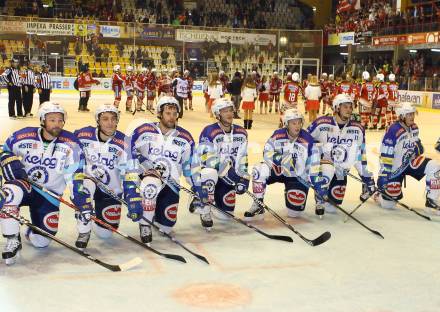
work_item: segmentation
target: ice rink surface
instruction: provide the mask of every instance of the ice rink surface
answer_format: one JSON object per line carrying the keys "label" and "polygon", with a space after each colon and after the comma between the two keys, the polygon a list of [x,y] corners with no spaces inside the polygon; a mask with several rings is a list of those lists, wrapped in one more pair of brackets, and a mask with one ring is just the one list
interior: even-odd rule
{"label": "ice rink surface", "polygon": [[[294,239],[293,244],[269,239],[236,222],[222,223],[216,220],[212,231],[208,233],[202,229],[198,216],[190,214],[187,207],[189,197],[182,192],[175,232],[177,238],[193,251],[206,257],[211,265],[203,263],[166,238],[154,232],[152,247],[164,252],[183,255],[189,263],[183,264],[162,258],[117,235],[106,241],[92,236],[87,252],[100,259],[116,265],[138,256],[144,260],[142,264],[126,272],[112,273],[53,242],[46,250],[36,250],[24,239],[22,254],[15,266],[8,267],[0,262],[0,312],[45,311],[223,311],[398,312],[440,312],[440,217],[434,216],[430,222],[400,207],[392,211],[384,211],[370,199],[354,215],[367,225],[383,234],[384,241],[351,220],[344,224],[344,214],[326,215],[321,221],[315,216],[313,194],[311,190],[304,218],[287,220],[306,237],[315,238],[325,231],[330,231],[333,237],[322,246],[311,247],[267,213],[264,221],[254,222],[255,226],[271,234],[289,235]],[[98,103],[112,102],[112,95],[92,94],[89,106],[91,113],[77,113],[78,93],[60,94],[54,93],[51,100],[61,102],[68,111],[67,130],[72,130],[88,125],[94,125],[93,109]],[[251,165],[261,160],[263,144],[277,125],[278,115],[254,115],[254,129],[249,131],[249,152]],[[440,134],[439,113],[421,108],[416,119],[428,157],[440,159],[432,147]],[[197,141],[202,128],[211,122],[200,97],[195,100],[195,112],[186,111],[179,125],[189,130]],[[37,117],[22,120],[9,120],[7,110],[7,94],[2,90],[0,104],[1,143],[13,131],[26,126],[38,126]],[[424,183],[408,177],[403,202],[424,214]],[[73,245],[77,235],[73,211],[62,204],[58,237]],[[282,185],[271,185],[268,189],[265,201],[267,205],[287,219]],[[382,132],[367,132],[369,167],[377,178],[379,144]],[[156,120],[149,112],[133,115],[123,112],[119,129],[127,133],[143,122]],[[360,183],[349,177],[347,191],[342,207],[350,211],[359,203]],[[251,198],[245,194],[237,197],[236,216],[241,217],[251,204]],[[123,216],[120,230],[138,238],[138,226]],[[21,213],[28,218],[28,210],[24,206]],[[0,249],[6,240],[0,238]]]}

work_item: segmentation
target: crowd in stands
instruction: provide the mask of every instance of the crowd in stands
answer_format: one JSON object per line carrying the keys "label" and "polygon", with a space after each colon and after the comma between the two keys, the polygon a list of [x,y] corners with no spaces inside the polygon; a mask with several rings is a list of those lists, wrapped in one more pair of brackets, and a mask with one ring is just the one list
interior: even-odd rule
{"label": "crowd in stands", "polygon": [[364,0],[360,2],[361,6],[359,10],[352,9],[339,12],[337,11],[335,19],[323,27],[326,33],[357,32],[362,32],[373,31],[376,33],[401,33],[422,31],[423,29],[432,30],[438,29],[440,18],[440,1],[425,1],[421,3],[410,6],[404,10],[396,10],[395,0]]}

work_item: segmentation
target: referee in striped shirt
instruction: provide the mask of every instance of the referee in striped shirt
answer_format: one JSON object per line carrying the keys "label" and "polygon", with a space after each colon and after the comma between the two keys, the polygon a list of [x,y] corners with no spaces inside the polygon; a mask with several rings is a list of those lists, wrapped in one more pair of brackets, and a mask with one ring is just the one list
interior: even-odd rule
{"label": "referee in striped shirt", "polygon": [[[22,79],[20,75],[18,67],[19,65],[19,61],[13,58],[11,61],[11,67],[6,69],[2,76],[3,80],[7,83],[8,93],[9,97],[8,106],[9,117],[13,119],[18,118],[23,118],[21,86],[22,88]],[[15,110],[14,105],[15,105],[18,115],[15,114]]]}
{"label": "referee in striped shirt", "polygon": [[42,66],[42,70],[38,76],[37,77],[37,86],[39,95],[39,99],[40,105],[46,101],[50,101],[51,85],[51,78],[49,72],[49,65],[47,64],[43,64]]}
{"label": "referee in striped shirt", "polygon": [[36,85],[36,79],[32,64],[28,61],[27,64],[27,68],[24,69],[22,73],[23,81],[22,91],[23,97],[23,102],[25,117],[31,117],[34,115],[30,112],[32,111],[33,99],[33,95],[35,91]]}

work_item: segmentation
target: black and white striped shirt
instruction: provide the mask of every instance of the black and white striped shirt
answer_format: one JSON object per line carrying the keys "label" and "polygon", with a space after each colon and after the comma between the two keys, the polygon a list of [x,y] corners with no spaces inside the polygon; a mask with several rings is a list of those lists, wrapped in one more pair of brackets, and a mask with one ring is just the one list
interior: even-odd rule
{"label": "black and white striped shirt", "polygon": [[23,85],[32,86],[36,87],[36,79],[34,71],[31,69],[27,69],[22,73],[24,73],[24,77],[22,81],[23,81]]}
{"label": "black and white striped shirt", "polygon": [[50,74],[45,72],[41,72],[37,77],[37,88],[40,89],[51,89],[51,81]]}
{"label": "black and white striped shirt", "polygon": [[8,67],[2,75],[3,80],[9,85],[11,82],[13,86],[21,87],[22,83],[22,78],[20,77],[19,70],[16,68],[14,68],[10,67],[9,69]]}

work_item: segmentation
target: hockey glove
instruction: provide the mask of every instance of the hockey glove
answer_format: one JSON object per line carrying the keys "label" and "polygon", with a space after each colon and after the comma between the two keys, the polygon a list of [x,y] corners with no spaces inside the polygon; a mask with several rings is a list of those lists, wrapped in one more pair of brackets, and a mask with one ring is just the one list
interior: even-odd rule
{"label": "hockey glove", "polygon": [[424,152],[424,148],[422,144],[420,139],[419,139],[415,142],[414,153],[414,157],[416,157],[423,154]]}
{"label": "hockey glove", "polygon": [[236,183],[235,188],[236,193],[240,195],[245,193],[248,190],[249,186],[249,182],[250,182],[248,178],[244,177],[245,178],[240,178],[238,182]]}
{"label": "hockey glove", "polygon": [[83,186],[84,177],[84,173],[78,173],[74,174],[72,184],[73,185],[72,190],[72,201],[75,206],[79,209],[78,219],[85,224],[89,222],[93,215],[93,208],[90,195],[87,189]]}
{"label": "hockey glove", "polygon": [[360,195],[360,199],[362,202],[367,200],[376,190],[374,179],[371,177],[361,177],[362,179],[363,184],[362,185],[362,194]]}
{"label": "hockey glove", "polygon": [[277,153],[273,155],[272,162],[272,168],[276,175],[280,175],[282,172],[282,155]]}
{"label": "hockey glove", "polygon": [[142,197],[141,199],[139,188],[131,188],[126,191],[124,196],[127,203],[128,212],[127,217],[131,219],[134,222],[138,221],[142,218],[143,212]]}
{"label": "hockey glove", "polygon": [[25,170],[24,166],[20,160],[19,157],[10,152],[3,152],[0,156],[0,163],[2,174],[6,181],[19,180],[19,179],[26,180],[28,176]]}
{"label": "hockey glove", "polygon": [[314,187],[315,194],[320,200],[327,201],[328,199],[328,189],[326,185],[323,181],[319,181],[319,182],[314,183]]}
{"label": "hockey glove", "polygon": [[386,185],[387,185],[389,181],[388,182],[388,177],[387,175],[379,174],[378,181],[377,180],[378,189],[384,191],[386,189]]}

